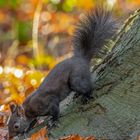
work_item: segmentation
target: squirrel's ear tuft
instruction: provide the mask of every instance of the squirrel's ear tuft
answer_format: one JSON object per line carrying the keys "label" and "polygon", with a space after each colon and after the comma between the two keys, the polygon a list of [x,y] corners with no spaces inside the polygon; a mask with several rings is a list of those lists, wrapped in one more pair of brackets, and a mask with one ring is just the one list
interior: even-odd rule
{"label": "squirrel's ear tuft", "polygon": [[15,112],[17,107],[16,103],[12,102],[10,104],[10,109],[13,114]]}

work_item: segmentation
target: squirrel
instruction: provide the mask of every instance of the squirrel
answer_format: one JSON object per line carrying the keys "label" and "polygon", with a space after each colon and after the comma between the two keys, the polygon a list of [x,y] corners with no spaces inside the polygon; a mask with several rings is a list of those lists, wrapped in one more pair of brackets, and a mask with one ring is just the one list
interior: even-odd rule
{"label": "squirrel", "polygon": [[52,116],[54,121],[58,119],[59,115],[59,103],[63,100],[69,95],[72,90],[82,95],[86,102],[90,98],[92,91],[91,77],[90,68],[90,61],[92,58],[97,56],[102,48],[107,42],[116,32],[116,21],[112,17],[112,13],[104,8],[96,8],[89,13],[82,19],[80,21],[75,30],[74,35],[72,40],[73,46],[73,56],[57,64],[50,72],[46,77],[38,88],[30,95],[26,98],[22,105],[11,104],[10,107],[12,114],[8,123],[9,135],[11,137],[24,133],[27,131],[33,121],[39,116]]}

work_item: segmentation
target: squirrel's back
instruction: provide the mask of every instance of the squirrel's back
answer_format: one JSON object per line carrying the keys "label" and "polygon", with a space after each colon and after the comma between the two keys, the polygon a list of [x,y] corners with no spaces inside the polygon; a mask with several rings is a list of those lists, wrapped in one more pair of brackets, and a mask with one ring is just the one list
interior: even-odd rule
{"label": "squirrel's back", "polygon": [[74,34],[73,40],[74,54],[76,56],[81,56],[89,60],[95,55],[97,55],[106,42],[115,34],[117,28],[115,20],[112,17],[112,15],[110,11],[103,9],[105,8],[100,8],[98,7],[91,12],[86,15],[79,23]]}

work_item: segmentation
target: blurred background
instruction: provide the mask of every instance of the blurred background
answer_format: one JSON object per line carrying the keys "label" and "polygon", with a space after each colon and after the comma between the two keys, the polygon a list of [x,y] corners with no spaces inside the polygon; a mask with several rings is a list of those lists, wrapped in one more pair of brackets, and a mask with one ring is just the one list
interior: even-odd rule
{"label": "blurred background", "polygon": [[25,97],[37,88],[49,71],[60,61],[70,56],[72,48],[71,39],[75,26],[77,22],[82,16],[85,11],[88,11],[96,6],[97,4],[104,3],[110,8],[113,8],[115,16],[123,23],[123,22],[132,12],[140,7],[140,0],[76,0],[0,0],[0,110],[4,109],[4,104],[8,104],[10,101],[15,100],[19,103],[22,103]]}

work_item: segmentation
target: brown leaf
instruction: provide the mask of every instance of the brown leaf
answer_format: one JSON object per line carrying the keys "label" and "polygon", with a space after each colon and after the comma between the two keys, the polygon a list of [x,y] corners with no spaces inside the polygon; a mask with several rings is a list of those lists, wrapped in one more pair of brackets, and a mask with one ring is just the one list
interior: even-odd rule
{"label": "brown leaf", "polygon": [[93,136],[88,137],[84,138],[84,140],[98,140]]}
{"label": "brown leaf", "polygon": [[67,136],[59,139],[60,140],[85,140],[83,138],[78,135],[69,135],[71,136]]}
{"label": "brown leaf", "polygon": [[72,135],[61,138],[58,140],[96,140],[96,138],[94,136],[86,137],[85,138],[80,136],[78,134],[76,135]]}
{"label": "brown leaf", "polygon": [[0,128],[0,140],[8,140],[8,130],[3,128]]}
{"label": "brown leaf", "polygon": [[1,112],[0,110],[0,127],[6,126],[5,125],[9,117],[9,114],[4,112]]}

